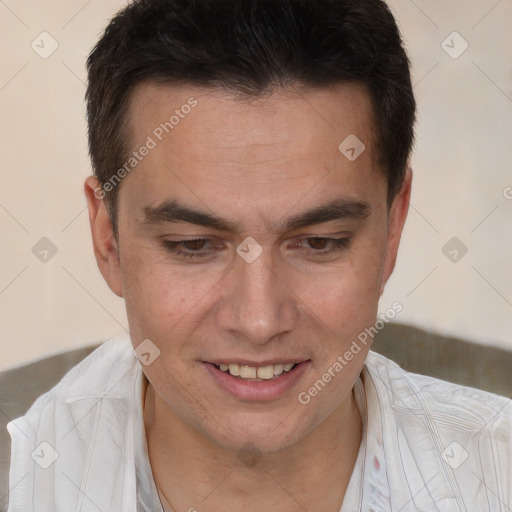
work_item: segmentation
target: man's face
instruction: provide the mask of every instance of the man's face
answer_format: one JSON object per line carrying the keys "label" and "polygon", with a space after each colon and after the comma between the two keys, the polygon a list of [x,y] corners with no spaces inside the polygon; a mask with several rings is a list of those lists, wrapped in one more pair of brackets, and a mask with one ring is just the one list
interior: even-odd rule
{"label": "man's face", "polygon": [[[132,149],[154,145],[124,180],[120,191],[118,217],[120,263],[99,264],[112,289],[125,298],[133,347],[148,339],[161,353],[144,371],[172,420],[192,428],[218,445],[236,450],[251,442],[262,451],[276,451],[306,437],[314,428],[346,404],[370,346],[366,346],[305,406],[298,401],[298,394],[306,391],[343,355],[360,332],[375,322],[379,296],[393,266],[406,209],[394,206],[388,219],[386,179],[376,165],[369,98],[363,87],[348,83],[331,89],[310,90],[295,94],[291,89],[251,103],[217,90],[143,84],[131,96],[129,121]],[[352,133],[365,144],[366,149],[353,161],[337,148]],[[246,375],[262,375],[262,379],[243,378],[231,375],[221,364],[248,366]],[[179,109],[179,122],[167,133],[160,127]],[[192,96],[198,103],[192,108],[183,108]],[[298,363],[291,371],[283,371],[283,364]]]}

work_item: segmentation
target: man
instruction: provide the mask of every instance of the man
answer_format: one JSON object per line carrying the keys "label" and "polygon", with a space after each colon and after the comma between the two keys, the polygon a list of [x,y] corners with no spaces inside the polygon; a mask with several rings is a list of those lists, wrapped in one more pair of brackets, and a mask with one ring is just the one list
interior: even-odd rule
{"label": "man", "polygon": [[394,19],[382,0],[150,0],[133,2],[113,19],[89,58],[88,111],[90,152],[95,174],[85,184],[94,248],[100,270],[113,292],[125,299],[131,335],[106,342],[30,408],[27,415],[8,424],[12,440],[10,482],[20,482],[12,489],[9,510],[150,511],[316,511],[509,510],[512,503],[511,404],[505,398],[405,372],[389,360],[370,352],[371,340],[360,335],[376,323],[378,300],[393,269],[408,206],[412,176],[408,163],[413,139],[414,103],[407,60]]}

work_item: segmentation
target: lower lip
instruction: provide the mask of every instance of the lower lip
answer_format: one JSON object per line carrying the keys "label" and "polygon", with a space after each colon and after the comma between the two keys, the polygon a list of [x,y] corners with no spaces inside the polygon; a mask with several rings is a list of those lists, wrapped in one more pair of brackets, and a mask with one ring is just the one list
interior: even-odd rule
{"label": "lower lip", "polygon": [[285,372],[272,380],[248,381],[237,378],[226,372],[222,371],[212,364],[204,362],[202,364],[220,387],[238,399],[253,401],[269,401],[279,398],[291,389],[303,375],[311,361],[305,361],[298,363],[290,372]]}

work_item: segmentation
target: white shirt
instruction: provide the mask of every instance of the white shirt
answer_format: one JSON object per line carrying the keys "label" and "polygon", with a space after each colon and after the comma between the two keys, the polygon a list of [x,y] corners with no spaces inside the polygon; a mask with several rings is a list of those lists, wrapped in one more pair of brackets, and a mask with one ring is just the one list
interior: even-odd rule
{"label": "white shirt", "polygon": [[[424,511],[429,512],[510,512],[512,505],[512,400],[481,391],[406,372],[383,356],[370,352],[355,390],[356,397],[363,421],[363,436],[356,464],[340,512]],[[134,355],[129,336],[125,335],[108,341],[68,373],[57,386],[39,398],[24,416],[9,423],[7,427],[11,436],[10,499],[8,512],[117,512],[162,512],[148,457],[142,412],[144,381],[141,367]]]}

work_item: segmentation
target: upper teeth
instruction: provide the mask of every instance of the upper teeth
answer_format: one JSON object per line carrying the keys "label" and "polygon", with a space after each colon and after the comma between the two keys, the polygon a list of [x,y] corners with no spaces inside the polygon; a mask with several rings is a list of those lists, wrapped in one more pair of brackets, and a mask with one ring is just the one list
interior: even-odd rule
{"label": "upper teeth", "polygon": [[270,379],[283,373],[283,371],[289,371],[294,365],[294,363],[289,363],[287,364],[281,364],[269,365],[261,367],[254,367],[236,364],[220,364],[219,366],[221,371],[229,371],[230,374],[234,376],[239,376],[243,378],[248,378]]}

